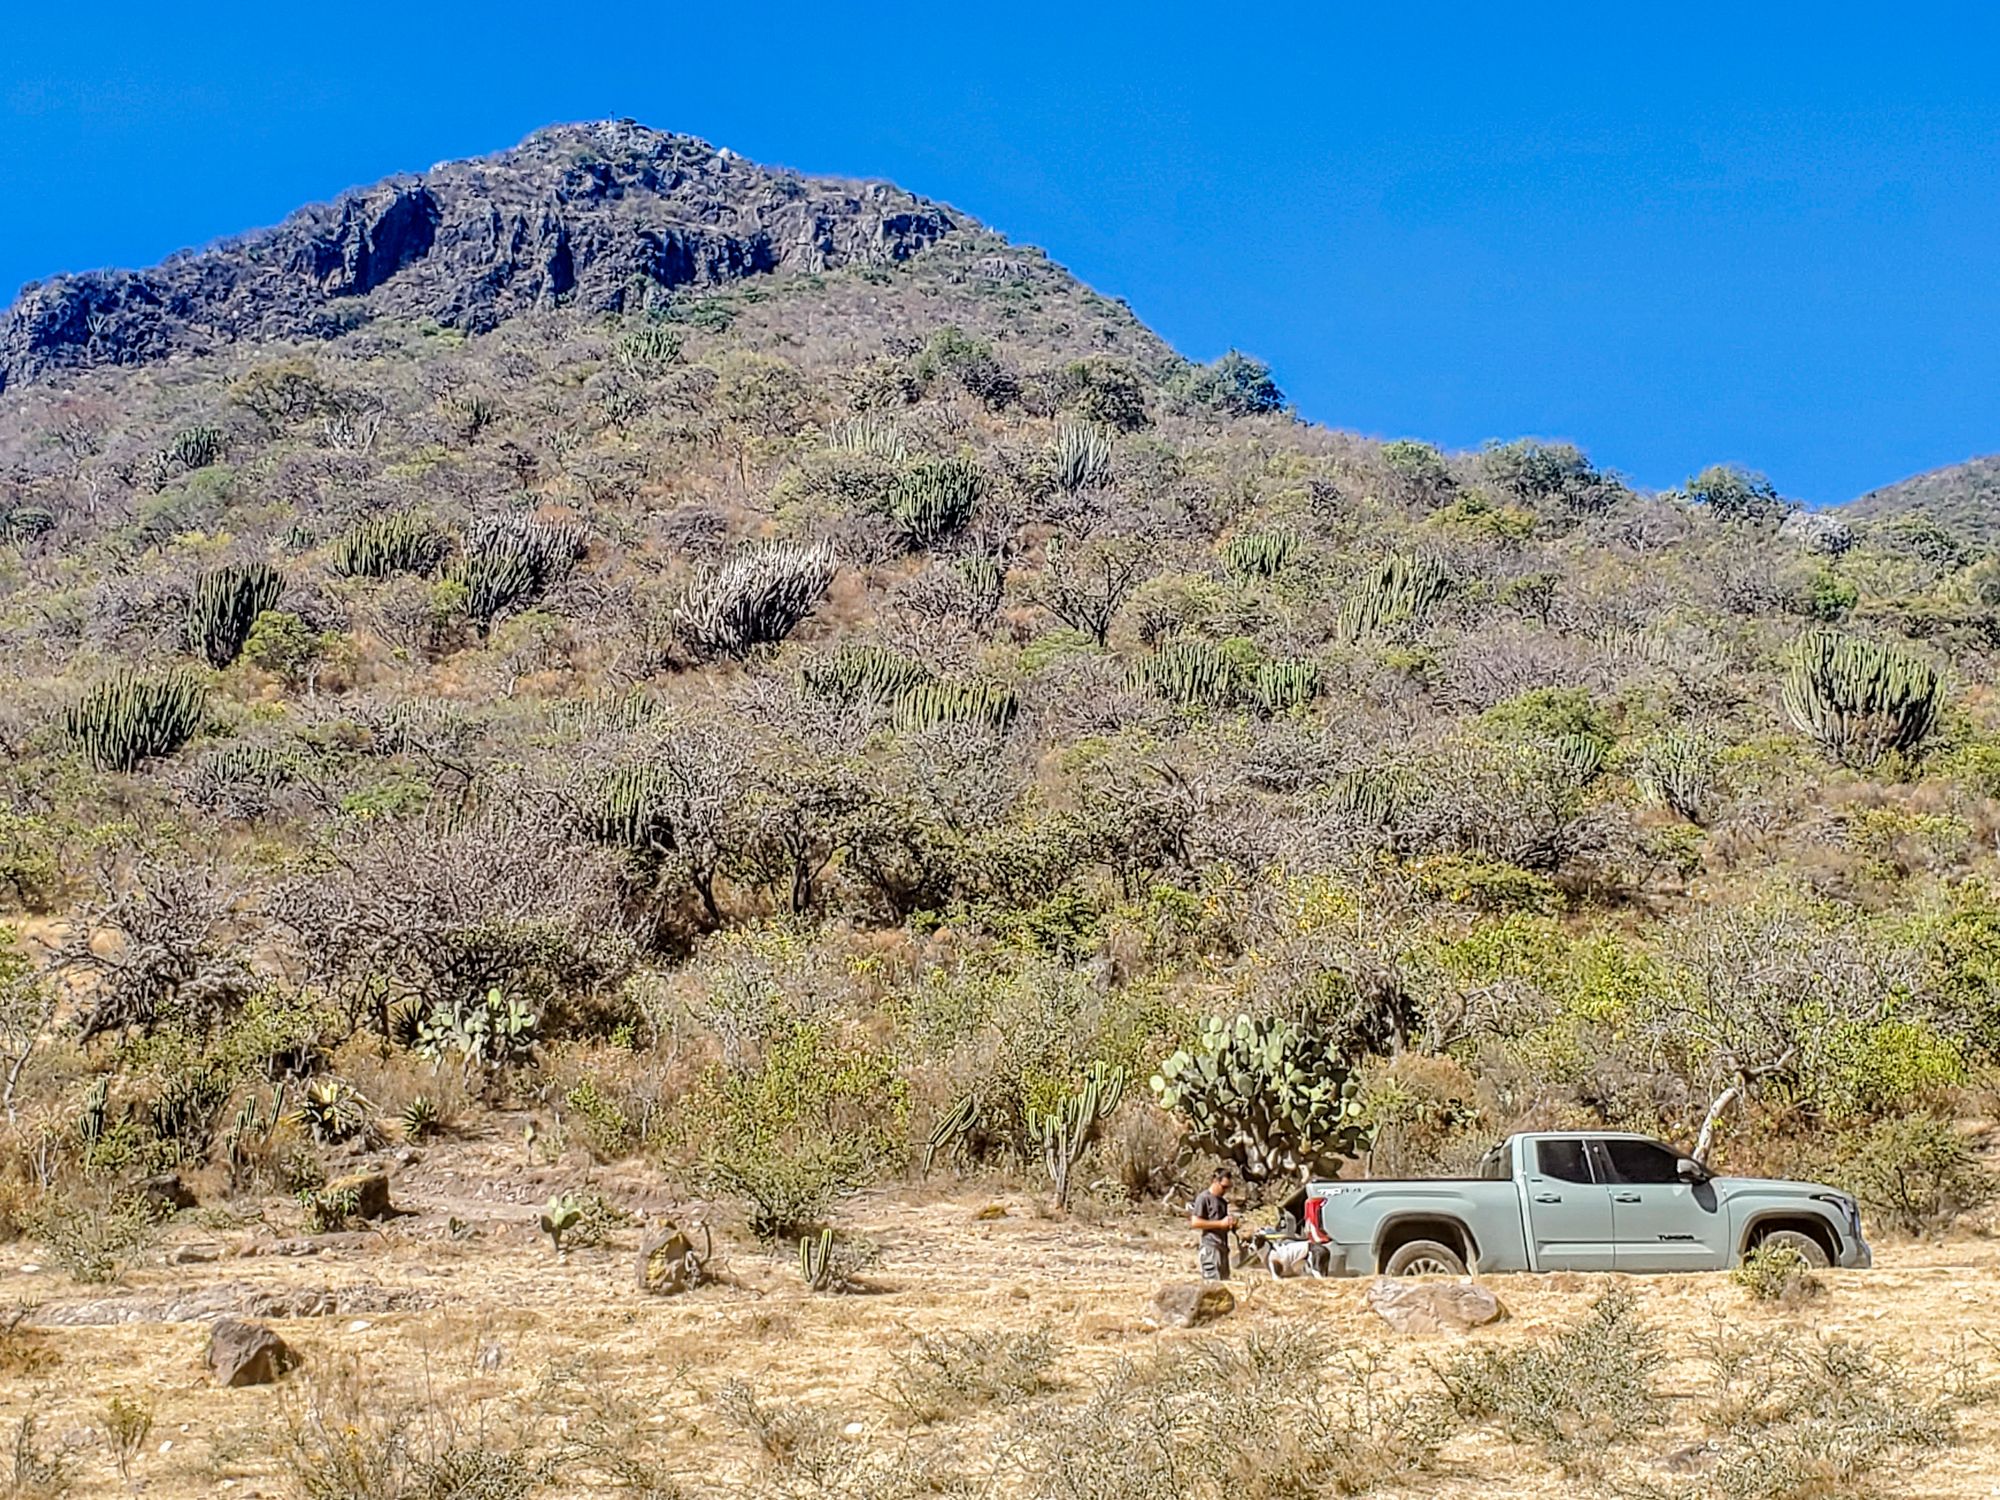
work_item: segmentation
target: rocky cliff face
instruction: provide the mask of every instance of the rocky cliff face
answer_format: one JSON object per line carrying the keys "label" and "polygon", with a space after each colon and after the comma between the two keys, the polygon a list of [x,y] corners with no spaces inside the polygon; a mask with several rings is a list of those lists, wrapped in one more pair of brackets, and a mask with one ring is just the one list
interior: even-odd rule
{"label": "rocky cliff face", "polygon": [[961,226],[946,209],[888,186],[809,179],[757,166],[700,141],[620,121],[551,128],[500,155],[447,164],[301,210],[281,224],[147,269],[62,276],[26,288],[0,328],[0,388],[94,365],[137,363],[231,339],[321,338],[374,318],[417,319],[479,332],[525,310],[561,304],[603,311],[631,310],[679,287],[715,284],[787,268],[809,270],[904,259]]}

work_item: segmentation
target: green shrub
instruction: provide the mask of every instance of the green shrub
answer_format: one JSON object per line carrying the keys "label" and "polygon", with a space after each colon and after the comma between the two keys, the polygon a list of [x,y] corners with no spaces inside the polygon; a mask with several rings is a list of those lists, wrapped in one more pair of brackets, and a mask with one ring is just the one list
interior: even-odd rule
{"label": "green shrub", "polygon": [[24,1219],[23,1228],[43,1246],[50,1258],[80,1282],[99,1283],[112,1281],[137,1254],[152,1244],[158,1233],[158,1213],[153,1203],[142,1195],[85,1189],[51,1189]]}
{"label": "green shrub", "polygon": [[1824,1294],[1825,1284],[1814,1274],[1804,1254],[1789,1242],[1755,1246],[1730,1273],[1730,1279],[1755,1301],[1797,1306]]}
{"label": "green shrub", "polygon": [[1943,1232],[1964,1215],[1988,1205],[2000,1192],[2000,1179],[1978,1159],[1951,1121],[1931,1113],[1917,1113],[1889,1117],[1837,1137],[1826,1169],[1828,1180],[1854,1194],[1865,1210],[1892,1232],[1912,1235]]}
{"label": "green shrub", "polygon": [[741,1200],[750,1230],[763,1243],[796,1238],[823,1228],[835,1204],[865,1187],[871,1173],[871,1154],[853,1138],[829,1138],[791,1143],[752,1141],[725,1144],[710,1152],[704,1164],[705,1174],[714,1187]]}

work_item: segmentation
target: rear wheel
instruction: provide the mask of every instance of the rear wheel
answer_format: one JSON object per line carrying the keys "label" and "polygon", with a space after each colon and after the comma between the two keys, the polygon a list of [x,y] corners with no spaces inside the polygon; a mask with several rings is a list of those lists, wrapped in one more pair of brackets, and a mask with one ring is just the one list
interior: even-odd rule
{"label": "rear wheel", "polygon": [[1830,1257],[1824,1246],[1814,1237],[1805,1231],[1793,1229],[1774,1229],[1761,1234],[1752,1248],[1771,1249],[1783,1246],[1795,1250],[1810,1269],[1824,1269],[1830,1266]]}
{"label": "rear wheel", "polygon": [[1389,1257],[1384,1267],[1384,1274],[1393,1277],[1439,1276],[1464,1276],[1467,1270],[1466,1264],[1457,1251],[1442,1243],[1432,1240],[1412,1240],[1398,1247]]}

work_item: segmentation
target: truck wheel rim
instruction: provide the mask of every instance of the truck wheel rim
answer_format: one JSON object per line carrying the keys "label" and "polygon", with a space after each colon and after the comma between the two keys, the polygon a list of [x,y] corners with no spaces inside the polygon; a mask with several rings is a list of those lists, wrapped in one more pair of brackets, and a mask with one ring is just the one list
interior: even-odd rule
{"label": "truck wheel rim", "polygon": [[1414,1259],[1408,1263],[1404,1270],[1404,1275],[1445,1275],[1454,1274],[1454,1269],[1435,1257],[1425,1256]]}

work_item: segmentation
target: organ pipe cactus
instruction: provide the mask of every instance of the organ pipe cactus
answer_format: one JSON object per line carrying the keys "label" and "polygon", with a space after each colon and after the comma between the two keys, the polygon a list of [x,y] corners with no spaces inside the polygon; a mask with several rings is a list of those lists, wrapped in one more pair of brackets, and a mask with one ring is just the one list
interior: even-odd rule
{"label": "organ pipe cactus", "polygon": [[532,602],[569,571],[583,555],[587,541],[583,529],[574,523],[541,521],[517,516],[504,521],[486,523],[474,530],[464,552],[445,576],[466,590],[465,611],[483,637],[501,614]]}
{"label": "organ pipe cactus", "polygon": [[834,1230],[827,1228],[816,1233],[802,1236],[798,1243],[800,1269],[801,1275],[810,1289],[817,1291],[831,1290],[834,1286],[836,1266]]}
{"label": "organ pipe cactus", "polygon": [[1301,707],[1318,697],[1322,687],[1321,676],[1317,665],[1308,660],[1295,658],[1266,662],[1259,667],[1255,676],[1254,689],[1258,704],[1268,714],[1284,713]]}
{"label": "organ pipe cactus", "polygon": [[895,423],[887,418],[864,415],[837,421],[828,432],[828,446],[835,451],[900,463],[906,456],[905,442]]}
{"label": "organ pipe cactus", "polygon": [[1840,764],[1871,766],[1889,751],[1916,754],[1935,729],[1943,697],[1938,672],[1923,660],[1890,646],[1826,628],[1808,631],[1795,645],[1783,684],[1782,699],[1792,723]]}
{"label": "organ pipe cactus", "polygon": [[1317,1169],[1363,1148],[1367,1139],[1358,1081],[1349,1066],[1330,1046],[1282,1019],[1257,1019],[1245,1014],[1233,1018],[1209,1017],[1195,1046],[1170,1055],[1150,1081],[1160,1105],[1183,1118],[1191,1144],[1214,1155],[1239,1160],[1249,1178],[1259,1179]]}
{"label": "organ pipe cactus", "polygon": [[1281,530],[1267,532],[1243,534],[1232,539],[1224,548],[1224,561],[1231,570],[1246,577],[1270,578],[1281,572],[1297,555],[1300,541],[1294,532]]}
{"label": "organ pipe cactus", "polygon": [[1018,705],[1012,690],[988,681],[928,681],[907,689],[896,701],[894,719],[897,728],[905,732],[919,731],[945,723],[970,723],[1003,732],[1013,720]]}
{"label": "organ pipe cactus", "polygon": [[1718,761],[1713,746],[1705,737],[1687,729],[1671,729],[1643,749],[1634,769],[1634,779],[1643,798],[1669,808],[1691,822],[1701,824],[1706,821]]}
{"label": "organ pipe cactus", "polygon": [[1065,424],[1058,429],[1052,452],[1055,479],[1060,488],[1070,494],[1107,483],[1112,475],[1113,452],[1110,440],[1094,428],[1077,424]]}
{"label": "organ pipe cactus", "polygon": [[1094,1062],[1083,1084],[1074,1092],[1064,1096],[1048,1111],[1030,1108],[1026,1114],[1030,1139],[1039,1150],[1053,1185],[1058,1208],[1068,1208],[1074,1166],[1122,1100],[1127,1076],[1123,1069]]}
{"label": "organ pipe cactus", "polygon": [[376,516],[355,525],[334,542],[330,562],[333,571],[343,577],[385,578],[401,572],[427,577],[442,564],[449,547],[449,535],[433,518],[419,511],[399,511]]}
{"label": "organ pipe cactus", "polygon": [[898,475],[889,497],[889,514],[907,546],[916,549],[926,548],[962,529],[984,491],[984,474],[970,458],[924,459]]}
{"label": "organ pipe cactus", "polygon": [[283,590],[283,577],[266,563],[225,564],[199,574],[188,609],[185,628],[186,646],[216,668],[226,668],[240,655],[258,616],[276,605]]}
{"label": "organ pipe cactus", "polygon": [[156,677],[125,673],[95,685],[65,711],[60,725],[65,735],[100,770],[130,771],[145,760],[174,753],[194,735],[202,723],[208,690],[198,672],[182,667]]}
{"label": "organ pipe cactus", "polygon": [[930,680],[931,672],[922,663],[879,643],[849,641],[828,656],[807,665],[802,674],[807,687],[820,696],[850,703],[863,701],[892,702],[911,689]]}
{"label": "organ pipe cactus", "polygon": [[837,566],[830,547],[823,543],[808,544],[777,542],[752,545],[721,562],[700,578],[675,615],[676,626],[683,642],[697,659],[745,658],[758,646],[783,640],[818,607],[830,586]]}
{"label": "organ pipe cactus", "polygon": [[1443,564],[1432,555],[1392,555],[1360,582],[1344,603],[1337,621],[1339,632],[1350,644],[1399,625],[1421,623],[1446,593],[1450,584]]}
{"label": "organ pipe cactus", "polygon": [[176,433],[156,454],[153,461],[153,482],[156,489],[161,488],[176,472],[189,473],[208,467],[221,459],[226,447],[226,436],[220,428],[206,424],[197,424]]}
{"label": "organ pipe cactus", "polygon": [[1143,686],[1172,701],[1185,705],[1221,705],[1235,700],[1241,687],[1238,665],[1216,644],[1199,638],[1184,638],[1170,641],[1134,666],[1132,675],[1136,686]]}

